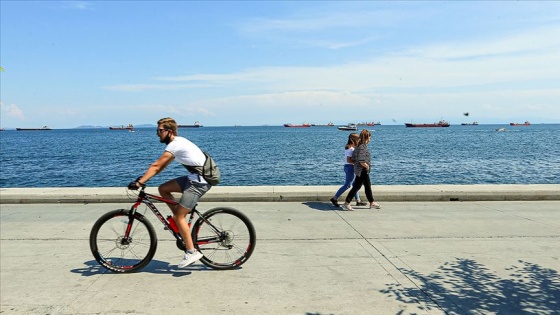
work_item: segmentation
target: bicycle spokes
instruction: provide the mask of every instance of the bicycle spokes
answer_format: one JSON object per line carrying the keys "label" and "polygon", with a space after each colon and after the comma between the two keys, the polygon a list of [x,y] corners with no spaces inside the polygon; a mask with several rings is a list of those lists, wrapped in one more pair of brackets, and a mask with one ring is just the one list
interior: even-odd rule
{"label": "bicycle spokes", "polygon": [[249,258],[253,250],[256,239],[254,228],[250,222],[243,214],[236,210],[228,208],[212,209],[204,215],[204,219],[197,221],[193,231],[193,239],[197,248],[205,256],[200,260],[211,267],[219,269],[229,269],[240,265]]}
{"label": "bicycle spokes", "polygon": [[148,264],[155,252],[156,241],[155,232],[147,220],[140,214],[136,214],[134,218],[130,219],[126,210],[116,210],[100,218],[95,224],[90,237],[90,246],[95,258],[103,265],[111,270],[123,272],[137,270]]}

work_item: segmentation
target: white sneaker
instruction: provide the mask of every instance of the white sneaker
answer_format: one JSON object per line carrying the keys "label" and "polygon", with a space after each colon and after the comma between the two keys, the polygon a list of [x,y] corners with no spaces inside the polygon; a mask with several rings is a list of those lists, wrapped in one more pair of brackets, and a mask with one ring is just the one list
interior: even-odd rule
{"label": "white sneaker", "polygon": [[185,255],[183,259],[177,266],[179,268],[184,268],[192,264],[202,258],[203,256],[204,255],[197,251],[192,254],[185,254]]}

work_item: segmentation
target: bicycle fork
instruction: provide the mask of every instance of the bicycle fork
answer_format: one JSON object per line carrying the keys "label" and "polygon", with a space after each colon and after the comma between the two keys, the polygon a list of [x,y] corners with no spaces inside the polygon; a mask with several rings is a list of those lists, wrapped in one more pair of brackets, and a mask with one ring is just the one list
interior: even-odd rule
{"label": "bicycle fork", "polygon": [[138,200],[131,208],[129,212],[128,213],[128,217],[127,226],[125,230],[125,232],[120,242],[121,245],[129,245],[131,242],[131,237],[130,237],[133,226],[134,225],[135,217],[137,211],[137,207],[138,207],[140,203]]}

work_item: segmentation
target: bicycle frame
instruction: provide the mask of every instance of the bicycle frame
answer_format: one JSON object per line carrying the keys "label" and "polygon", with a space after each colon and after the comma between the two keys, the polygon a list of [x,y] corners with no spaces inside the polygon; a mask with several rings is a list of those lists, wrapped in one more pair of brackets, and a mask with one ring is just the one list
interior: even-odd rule
{"label": "bicycle frame", "polygon": [[[168,221],[154,204],[151,200],[156,200],[171,205],[178,205],[178,202],[166,199],[156,195],[148,193],[144,191],[145,187],[142,187],[139,192],[136,202],[131,206],[131,210],[129,213],[129,222],[124,237],[125,240],[129,238],[130,233],[134,220],[134,215],[141,204],[145,204],[174,237],[185,246],[183,238],[179,231],[175,232]],[[197,210],[196,206],[191,209],[188,221],[188,226],[190,229],[195,213],[196,213],[200,219],[204,220],[214,231],[217,236],[215,239],[198,240],[197,244],[206,244],[215,241],[220,241],[220,237],[221,231],[214,226],[211,222],[207,221],[201,213]]]}

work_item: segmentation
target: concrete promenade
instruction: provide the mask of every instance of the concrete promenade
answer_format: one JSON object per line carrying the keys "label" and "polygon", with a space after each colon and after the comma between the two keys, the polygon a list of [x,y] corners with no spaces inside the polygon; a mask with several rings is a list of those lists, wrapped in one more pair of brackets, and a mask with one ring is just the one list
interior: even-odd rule
{"label": "concrete promenade", "polygon": [[[524,192],[517,184],[481,187],[435,186],[427,188],[435,199],[410,201],[413,187],[417,198],[428,198],[420,187],[410,186],[405,200],[396,201],[397,191],[383,195],[382,187],[374,187],[374,194],[383,207],[379,211],[356,206],[356,211],[341,211],[331,206],[328,200],[337,187],[313,191],[305,187],[294,187],[292,194],[285,193],[286,188],[252,188],[245,190],[247,201],[236,201],[244,191],[241,187],[216,187],[199,206],[200,210],[226,205],[239,209],[248,215],[256,227],[258,239],[253,257],[238,270],[216,271],[197,263],[183,270],[174,268],[181,255],[168,232],[163,230],[151,213],[145,213],[155,227],[159,238],[158,249],[153,261],[142,271],[132,274],[115,274],[100,268],[94,260],[89,249],[89,233],[95,220],[107,211],[131,206],[123,188],[97,189],[0,189],[0,314],[303,314],[560,314],[560,214],[559,185],[527,185]],[[316,198],[292,200],[305,193]],[[281,198],[282,202],[258,200],[259,193],[262,199]],[[491,200],[487,200],[490,191],[500,195]],[[103,191],[116,195],[110,197],[103,195]],[[469,201],[449,202],[456,199]],[[118,197],[121,201],[108,201]]]}
{"label": "concrete promenade", "polygon": [[[508,201],[560,200],[560,184],[538,184],[536,185],[385,185],[387,186],[377,185],[372,186],[374,197],[380,201]],[[321,201],[329,200],[340,186],[215,186],[203,197],[202,202],[234,202]],[[76,188],[0,188],[0,203],[104,203],[127,202],[131,200],[125,187]],[[157,188],[149,187],[146,191],[157,194]]]}

